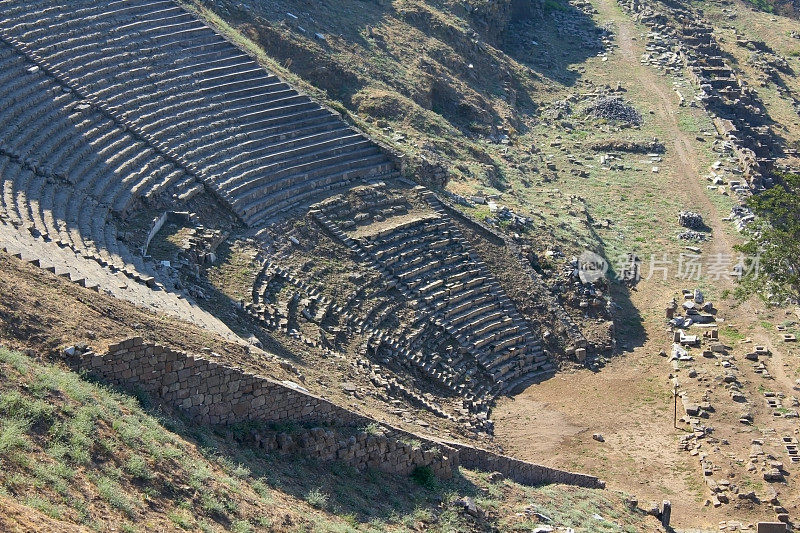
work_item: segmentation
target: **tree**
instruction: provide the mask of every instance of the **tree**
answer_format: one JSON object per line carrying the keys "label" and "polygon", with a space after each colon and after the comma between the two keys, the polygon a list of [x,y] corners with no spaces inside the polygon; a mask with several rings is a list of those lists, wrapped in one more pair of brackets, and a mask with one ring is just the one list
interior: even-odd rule
{"label": "tree", "polygon": [[800,300],[800,174],[780,173],[776,175],[778,184],[771,188],[749,198],[747,204],[757,217],[756,221],[748,227],[749,241],[735,248],[749,258],[736,293],[739,298],[745,298],[753,294],[758,294],[764,298],[772,301],[789,299]]}

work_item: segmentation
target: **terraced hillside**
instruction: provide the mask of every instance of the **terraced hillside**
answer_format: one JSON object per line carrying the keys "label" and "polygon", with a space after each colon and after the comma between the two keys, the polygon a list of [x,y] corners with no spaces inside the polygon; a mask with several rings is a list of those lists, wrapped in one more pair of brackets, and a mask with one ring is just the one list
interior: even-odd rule
{"label": "terraced hillside", "polygon": [[[491,434],[490,410],[496,398],[551,374],[556,368],[547,349],[585,348],[587,342],[547,296],[545,321],[568,323],[561,330],[571,332],[541,343],[542,324],[520,314],[482,260],[459,233],[441,199],[397,174],[397,156],[350,126],[337,115],[285,83],[189,12],[171,1],[79,2],[0,2],[0,101],[0,175],[3,181],[2,228],[5,250],[90,288],[190,320],[233,338],[231,328],[253,344],[277,348],[276,334],[303,342],[319,359],[335,354],[362,372],[374,364],[368,381],[447,420],[466,423],[471,433]],[[235,248],[248,257],[228,288],[213,286],[207,273],[221,250]],[[371,276],[374,286],[352,283],[355,292],[347,294],[336,270],[312,264],[326,254],[303,247],[312,240],[337,251],[325,260],[354,276]],[[288,293],[270,283],[276,270],[295,273],[296,291]],[[309,281],[335,288],[328,299],[307,303]],[[354,241],[341,232],[354,223],[362,234]],[[432,393],[445,396],[444,405],[426,398]],[[404,214],[409,209],[423,216],[412,220]],[[230,255],[222,259],[223,267],[238,259]]]}
{"label": "terraced hillside", "polygon": [[144,1],[101,4],[89,1],[70,4],[69,11],[56,3],[31,4],[8,2],[3,4],[4,19],[0,30],[17,48],[41,60],[47,70],[164,153],[176,159],[225,200],[249,226],[258,225],[274,215],[303,202],[305,198],[362,177],[377,177],[389,174],[393,166],[379,148],[328,111],[260,67],[256,62],[171,1],[154,2]]}
{"label": "terraced hillside", "polygon": [[[619,0],[341,0],[337,2],[193,0],[0,0],[0,344],[26,353],[0,352],[0,529],[80,528],[138,530],[536,530],[622,531],[697,528],[753,531],[758,520],[792,521],[797,507],[798,310],[738,299],[734,258],[759,210],[747,204],[796,167],[800,109],[795,72],[798,33],[793,20],[752,10],[744,1]],[[566,487],[534,489],[515,484],[561,483],[636,492],[636,497],[601,498]],[[66,370],[68,366],[116,389],[111,393]],[[148,439],[157,436],[174,459],[170,464]],[[543,502],[555,490],[558,506]]]}

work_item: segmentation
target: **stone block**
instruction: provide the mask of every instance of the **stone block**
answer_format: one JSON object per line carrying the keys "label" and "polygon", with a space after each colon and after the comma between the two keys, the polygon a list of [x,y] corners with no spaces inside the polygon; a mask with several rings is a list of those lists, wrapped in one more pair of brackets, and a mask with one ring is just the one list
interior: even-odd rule
{"label": "stone block", "polygon": [[757,533],[786,533],[787,529],[786,524],[781,522],[759,522],[757,525]]}

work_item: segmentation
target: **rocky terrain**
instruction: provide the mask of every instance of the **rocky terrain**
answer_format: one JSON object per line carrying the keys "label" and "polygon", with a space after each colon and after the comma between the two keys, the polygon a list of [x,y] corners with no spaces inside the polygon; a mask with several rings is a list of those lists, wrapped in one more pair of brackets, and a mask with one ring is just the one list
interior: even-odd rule
{"label": "rocky terrain", "polygon": [[0,367],[0,501],[8,530],[258,530],[759,531],[791,529],[799,508],[797,302],[735,299],[737,273],[748,267],[738,250],[757,218],[747,203],[797,169],[799,34],[790,3],[635,0],[302,1],[142,0],[120,3],[0,0]]}

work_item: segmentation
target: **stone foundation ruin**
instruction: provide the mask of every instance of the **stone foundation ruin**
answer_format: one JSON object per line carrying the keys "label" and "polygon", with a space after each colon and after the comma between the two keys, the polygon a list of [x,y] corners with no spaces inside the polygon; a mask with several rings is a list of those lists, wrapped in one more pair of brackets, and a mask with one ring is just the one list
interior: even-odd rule
{"label": "stone foundation ruin", "polygon": [[[237,342],[261,345],[255,335],[242,340],[229,329],[229,316],[245,319],[264,338],[279,334],[290,336],[320,356],[340,356],[389,395],[464,427],[473,434],[493,432],[489,413],[496,399],[552,374],[556,368],[555,356],[546,350],[542,332],[563,334],[564,344],[586,356],[586,341],[551,297],[541,303],[541,315],[523,314],[459,228],[469,220],[426,188],[400,178],[397,156],[350,126],[338,115],[287,84],[179,5],[167,0],[51,2],[47,4],[0,0],[0,249],[90,289],[190,321]],[[259,419],[272,420],[260,398],[243,405],[219,392],[189,392],[179,384],[197,381],[191,364],[211,373],[216,363],[180,357],[163,348],[147,347],[139,355],[158,359],[160,364],[130,358],[127,344],[104,358],[92,357],[92,368],[114,383],[147,385],[153,393],[206,424],[234,423],[244,411]],[[313,431],[289,443],[265,434],[255,439],[265,448],[316,450],[320,458],[344,455],[358,466],[387,462],[386,452],[402,454],[402,470],[429,465],[443,474],[453,466],[449,448],[435,459],[378,438],[356,436],[357,447],[339,446],[339,436]],[[241,301],[223,301],[225,309],[214,309],[203,275],[226,243],[246,243],[259,267]],[[338,424],[351,415],[317,398],[310,404],[281,406],[281,416],[291,418],[336,411]],[[155,257],[153,242],[165,242],[163,227],[176,219],[183,227],[174,257]],[[561,478],[547,470],[504,458],[492,461],[528,480]],[[336,252],[326,270],[315,265],[303,236]],[[275,387],[306,402],[310,395],[241,375],[242,387]],[[444,182],[438,167],[419,176],[419,183]],[[521,252],[485,227],[486,235],[522,258]],[[521,263],[519,269],[538,290],[541,283],[529,266]],[[184,365],[171,383],[173,370],[163,366],[168,353],[171,365]],[[349,268],[347,285],[332,275]],[[466,454],[477,468],[484,460]]]}
{"label": "stone foundation ruin", "polygon": [[[296,384],[280,383],[219,364],[213,361],[144,342],[142,338],[135,337],[111,346],[105,355],[92,352],[75,353],[73,362],[77,367],[114,385],[144,391],[166,406],[177,409],[194,421],[205,424],[233,424],[247,422],[263,422],[262,428],[251,430],[250,435],[258,447],[281,453],[301,453],[322,461],[339,460],[359,469],[374,468],[393,473],[408,474],[418,467],[429,467],[439,477],[450,478],[460,465],[488,472],[498,472],[515,481],[528,484],[563,483],[592,488],[604,488],[604,483],[596,477],[554,469],[517,460],[461,443],[439,441],[391,427],[312,395]],[[298,424],[301,428],[292,433],[269,429],[269,423],[288,423]]]}

